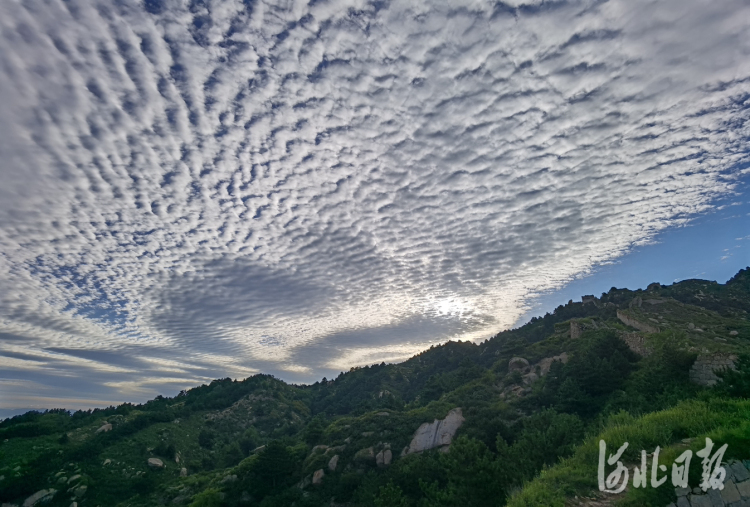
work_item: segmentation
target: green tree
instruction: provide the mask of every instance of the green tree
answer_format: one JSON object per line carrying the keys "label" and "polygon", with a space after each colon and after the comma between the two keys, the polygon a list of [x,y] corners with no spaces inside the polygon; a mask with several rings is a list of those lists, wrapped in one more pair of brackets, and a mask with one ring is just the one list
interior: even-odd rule
{"label": "green tree", "polygon": [[374,507],[409,507],[409,503],[400,487],[394,485],[392,481],[389,481],[385,486],[381,486],[378,494],[374,500]]}
{"label": "green tree", "polygon": [[260,494],[264,496],[274,491],[278,491],[284,487],[289,485],[293,482],[296,469],[296,464],[294,456],[281,441],[275,440],[269,443],[259,454],[257,459],[253,461],[251,471],[254,477],[255,490]]}
{"label": "green tree", "polygon": [[728,396],[744,398],[750,397],[750,355],[744,354],[739,357],[736,366],[736,370],[720,370],[715,373],[723,380],[717,386],[717,391]]}
{"label": "green tree", "polygon": [[513,484],[518,485],[530,479],[545,465],[550,466],[555,464],[560,458],[569,456],[584,437],[584,427],[580,418],[575,415],[558,413],[553,410],[545,410],[531,416],[524,421],[524,429],[510,448],[502,437],[498,435],[496,446],[498,450],[498,460],[507,466],[513,464],[507,469],[511,472]]}
{"label": "green tree", "polygon": [[221,507],[223,499],[223,496],[218,489],[210,488],[194,496],[192,502],[189,507]]}
{"label": "green tree", "polygon": [[224,462],[226,467],[232,467],[238,464],[242,460],[244,456],[240,447],[238,443],[234,442],[236,443],[225,445],[224,452]]}
{"label": "green tree", "polygon": [[199,434],[198,439],[199,446],[210,449],[214,446],[215,435],[212,430],[202,429]]}
{"label": "green tree", "polygon": [[440,455],[440,462],[447,473],[447,484],[441,486],[438,482],[428,483],[421,480],[420,484],[426,498],[422,504],[431,506],[450,507],[459,505],[467,507],[479,507],[498,506],[504,503],[506,487],[509,479],[503,469],[509,464],[500,464],[484,443],[478,440],[461,436],[452,443],[449,452]]}
{"label": "green tree", "polygon": [[303,437],[306,442],[311,445],[315,445],[319,443],[326,426],[324,417],[322,414],[318,414],[309,422],[304,431]]}

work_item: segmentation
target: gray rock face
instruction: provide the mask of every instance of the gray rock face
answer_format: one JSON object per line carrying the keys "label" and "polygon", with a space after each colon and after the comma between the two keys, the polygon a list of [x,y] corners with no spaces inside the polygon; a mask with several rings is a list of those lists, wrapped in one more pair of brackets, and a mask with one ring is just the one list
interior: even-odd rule
{"label": "gray rock face", "polygon": [[525,358],[517,357],[513,357],[509,362],[509,371],[522,371],[529,366],[529,362]]}
{"label": "gray rock face", "polygon": [[716,490],[710,489],[707,492],[707,496],[709,501],[709,505],[713,506],[725,506],[724,501],[722,500],[720,492]]}
{"label": "gray rock face", "polygon": [[686,488],[678,487],[679,488],[675,488],[675,493],[677,497],[683,496],[687,496],[691,491],[690,488]]}
{"label": "gray rock face", "polygon": [[107,432],[112,430],[112,424],[108,423],[106,423],[99,428],[96,431],[97,434],[103,432]]}
{"label": "gray rock face", "polygon": [[732,336],[738,336],[738,334],[739,334],[737,330],[733,330],[729,332],[729,335]]}
{"label": "gray rock face", "polygon": [[743,482],[736,483],[737,489],[743,499],[750,499],[750,481],[745,481]]}
{"label": "gray rock face", "polygon": [[731,471],[731,473],[735,480],[739,482],[747,481],[750,477],[747,469],[740,463],[735,463],[728,467]]}
{"label": "gray rock face", "polygon": [[312,480],[312,484],[315,485],[321,484],[322,480],[325,475],[325,474],[323,469],[319,469],[314,472]]}
{"label": "gray rock face", "polygon": [[75,497],[80,498],[84,496],[87,490],[87,486],[86,485],[82,485],[74,489],[73,493]]}
{"label": "gray rock face", "polygon": [[187,477],[187,469],[183,467],[180,471],[180,477]]}
{"label": "gray rock face", "polygon": [[462,414],[461,408],[453,408],[443,420],[436,420],[431,423],[425,423],[420,426],[415,433],[408,449],[407,454],[424,451],[438,447],[450,445],[455,434],[465,420]]}
{"label": "gray rock face", "polygon": [[25,507],[32,507],[40,503],[50,501],[57,491],[54,489],[45,489],[37,492],[32,495],[26,499],[22,505]]}
{"label": "gray rock face", "polygon": [[719,493],[722,499],[726,504],[730,504],[741,501],[741,497],[738,490],[733,481],[726,481],[724,484],[724,489]]}
{"label": "gray rock face", "polygon": [[567,363],[569,358],[568,353],[564,352],[559,355],[546,358],[542,359],[537,365],[540,370],[540,375],[542,376],[546,375],[549,371],[553,362],[558,361],[562,362],[563,364]]}
{"label": "gray rock face", "polygon": [[157,469],[163,468],[164,464],[160,459],[156,458],[149,458],[147,462],[149,467]]}
{"label": "gray rock face", "polygon": [[391,464],[392,458],[392,451],[389,449],[384,449],[379,452],[376,456],[376,464],[379,466],[387,466]]}
{"label": "gray rock face", "polygon": [[[710,489],[705,492],[695,486],[692,491],[688,488],[675,488],[677,498],[676,507],[741,507],[750,505],[750,474],[743,463],[736,461],[730,460],[729,464],[723,465],[727,473],[722,490]],[[672,507],[676,504],[671,504],[666,507]]]}
{"label": "gray rock face", "polygon": [[339,459],[339,455],[335,455],[329,460],[328,467],[330,471],[334,471],[336,470]]}
{"label": "gray rock face", "polygon": [[706,495],[693,495],[690,499],[690,507],[713,507],[710,498]]}

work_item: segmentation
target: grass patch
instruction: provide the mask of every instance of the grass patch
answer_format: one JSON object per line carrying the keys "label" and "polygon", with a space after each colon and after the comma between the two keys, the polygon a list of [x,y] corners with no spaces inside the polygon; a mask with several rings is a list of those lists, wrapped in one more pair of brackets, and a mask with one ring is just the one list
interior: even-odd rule
{"label": "grass patch", "polygon": [[[550,468],[543,470],[538,477],[525,485],[523,489],[509,499],[508,507],[517,507],[543,505],[563,507],[567,499],[576,496],[588,496],[597,490],[598,443],[601,438],[606,442],[608,454],[626,442],[630,444],[622,459],[623,463],[636,463],[642,449],[652,453],[656,446],[666,448],[660,461],[668,464],[686,448],[674,444],[686,438],[696,437],[691,446],[695,452],[705,445],[703,437],[708,436],[719,445],[730,444],[725,457],[747,457],[738,455],[746,449],[750,434],[750,400],[709,399],[684,401],[671,409],[653,413],[637,418],[623,412],[611,416],[599,434],[587,438],[571,457]],[[662,487],[655,489],[631,490],[620,500],[625,505],[646,505],[655,504],[666,498],[665,504],[673,498],[671,482],[669,478]],[[699,461],[694,458],[691,467],[691,485],[698,485],[694,472],[699,475]]]}

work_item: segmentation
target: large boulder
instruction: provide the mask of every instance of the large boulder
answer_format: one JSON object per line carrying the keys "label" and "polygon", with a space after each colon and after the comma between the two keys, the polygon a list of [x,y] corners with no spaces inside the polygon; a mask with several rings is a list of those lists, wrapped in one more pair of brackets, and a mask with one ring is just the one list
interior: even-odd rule
{"label": "large boulder", "polygon": [[87,490],[87,486],[85,485],[81,485],[74,489],[73,494],[74,494],[76,498],[80,498],[84,496]]}
{"label": "large boulder", "polygon": [[106,423],[96,430],[96,432],[97,434],[103,432],[107,432],[112,430],[112,424],[108,423]]}
{"label": "large boulder", "polygon": [[509,372],[516,371],[522,371],[529,367],[529,361],[524,358],[520,357],[513,357],[509,362]]}
{"label": "large boulder", "polygon": [[540,375],[542,376],[546,375],[549,371],[551,366],[554,361],[559,361],[565,364],[569,358],[568,353],[564,352],[559,355],[545,358],[541,360],[538,364],[540,371]]}
{"label": "large boulder", "polygon": [[377,466],[387,466],[391,464],[392,458],[392,451],[389,449],[384,449],[379,452],[375,457]]}
{"label": "large boulder", "polygon": [[32,507],[40,503],[50,501],[57,491],[54,489],[45,489],[37,492],[32,495],[26,499],[22,505],[25,507]]}
{"label": "large boulder", "polygon": [[464,421],[461,408],[453,408],[443,420],[435,420],[431,423],[424,423],[418,428],[413,437],[408,449],[407,454],[411,454],[416,452],[420,452],[438,447],[447,446],[451,444],[453,436]]}
{"label": "large boulder", "polygon": [[319,469],[314,472],[312,479],[312,483],[313,485],[317,485],[322,483],[322,480],[325,475],[325,474],[323,469]]}
{"label": "large boulder", "polygon": [[164,468],[164,464],[161,459],[155,458],[149,458],[147,462],[149,467],[156,469],[159,469]]}
{"label": "large boulder", "polygon": [[335,455],[329,460],[328,465],[328,467],[330,471],[334,471],[336,470],[339,459],[339,455]]}

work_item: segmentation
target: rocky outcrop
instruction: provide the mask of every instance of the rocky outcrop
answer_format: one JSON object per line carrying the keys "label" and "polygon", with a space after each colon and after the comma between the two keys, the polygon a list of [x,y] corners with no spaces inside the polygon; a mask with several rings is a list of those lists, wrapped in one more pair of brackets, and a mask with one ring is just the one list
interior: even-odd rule
{"label": "rocky outcrop", "polygon": [[312,482],[313,485],[317,485],[322,483],[323,478],[325,475],[325,473],[323,469],[318,469],[313,473]]}
{"label": "rocky outcrop", "polygon": [[375,457],[377,466],[387,466],[391,464],[392,458],[392,451],[389,449],[384,449],[379,452]]}
{"label": "rocky outcrop", "polygon": [[26,499],[22,505],[25,507],[32,507],[38,504],[49,501],[58,492],[54,489],[45,489],[37,492],[32,495]]}
{"label": "rocky outcrop", "polygon": [[689,377],[692,382],[700,385],[709,386],[715,385],[720,379],[714,372],[717,370],[728,369],[735,369],[737,359],[736,355],[725,353],[714,353],[712,354],[703,354],[699,355],[689,372]]}
{"label": "rocky outcrop", "polygon": [[660,328],[637,320],[624,311],[621,310],[617,310],[617,316],[620,321],[627,325],[645,333],[658,333]]}
{"label": "rocky outcrop", "polygon": [[222,484],[233,483],[237,481],[238,480],[238,476],[234,474],[230,474],[232,475],[226,475],[221,481]]}
{"label": "rocky outcrop", "polygon": [[509,362],[509,371],[523,371],[529,367],[529,361],[524,358],[520,357],[513,357]]}
{"label": "rocky outcrop", "polygon": [[539,375],[535,372],[534,371],[530,371],[530,372],[524,375],[523,375],[522,379],[524,384],[527,385],[533,384],[535,381],[539,379]]}
{"label": "rocky outcrop", "polygon": [[[413,437],[408,449],[407,454],[420,452],[438,447],[446,446],[450,445],[455,434],[465,420],[462,414],[461,408],[453,408],[443,420],[435,420],[431,423],[424,423],[418,428]],[[524,360],[527,366],[528,361]]]}
{"label": "rocky outcrop", "polygon": [[546,358],[539,361],[536,366],[540,367],[539,368],[539,374],[544,377],[549,371],[553,362],[558,360],[564,364],[568,362],[569,357],[567,353],[564,352],[559,355]]}
{"label": "rocky outcrop", "polygon": [[501,399],[505,399],[511,396],[521,397],[531,392],[531,385],[542,376],[547,375],[554,361],[559,361],[565,364],[569,358],[568,353],[564,352],[559,355],[546,358],[541,360],[533,366],[526,366],[521,370],[510,370],[513,371],[519,371],[523,373],[522,378],[523,385],[510,385],[506,386],[500,395]]}
{"label": "rocky outcrop", "polygon": [[339,455],[335,455],[329,460],[328,465],[329,470],[333,472],[334,471],[336,470],[339,459]]}
{"label": "rocky outcrop", "polygon": [[183,467],[184,468],[181,468],[179,476],[182,477],[187,477],[187,469]]}
{"label": "rocky outcrop", "polygon": [[112,424],[108,423],[106,423],[101,426],[101,427],[97,429],[95,433],[107,432],[112,430]]}
{"label": "rocky outcrop", "polygon": [[164,464],[161,459],[155,458],[149,458],[147,461],[149,467],[156,469],[159,469],[164,468]]}
{"label": "rocky outcrop", "polygon": [[750,505],[750,475],[745,465],[741,462],[731,459],[728,464],[723,465],[726,472],[722,490],[710,489],[704,493],[700,488],[674,488],[677,499],[676,503],[671,503],[666,507],[696,507],[700,506],[711,507],[739,507]]}

